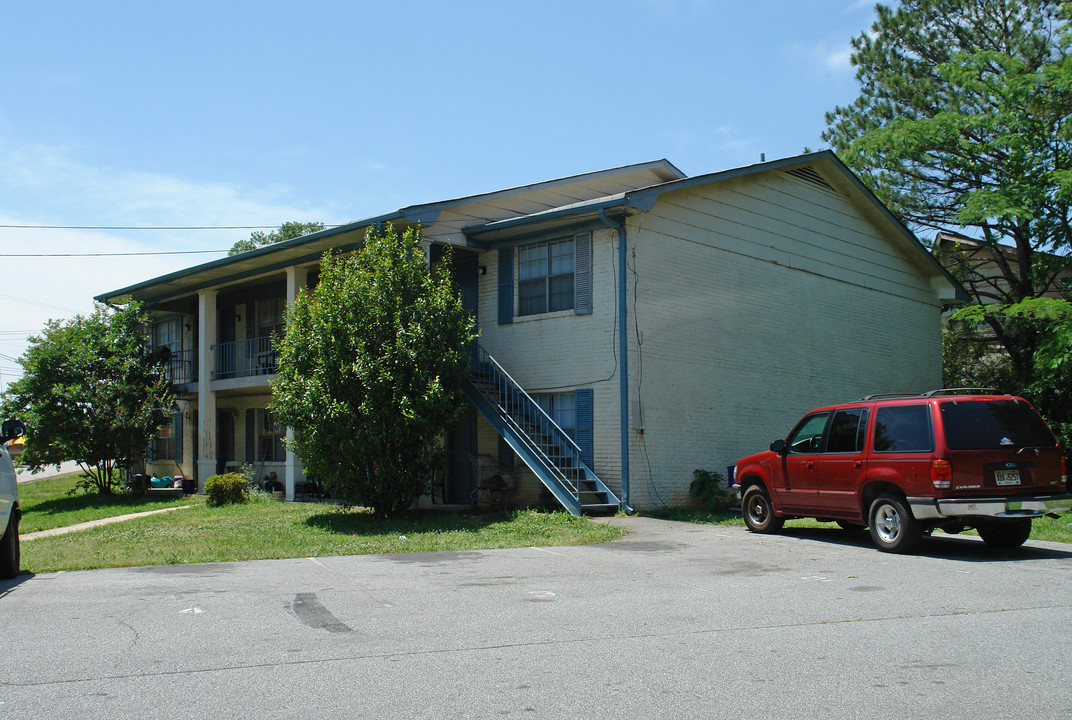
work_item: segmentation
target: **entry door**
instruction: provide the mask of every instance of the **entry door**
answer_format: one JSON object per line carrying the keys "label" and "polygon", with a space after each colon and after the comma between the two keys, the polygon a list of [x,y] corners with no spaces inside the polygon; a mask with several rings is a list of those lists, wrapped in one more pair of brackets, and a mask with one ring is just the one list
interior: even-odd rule
{"label": "entry door", "polygon": [[451,465],[445,491],[445,502],[452,504],[472,504],[476,487],[475,469],[473,463],[477,448],[476,442],[477,434],[477,412],[474,406],[468,404],[451,433]]}

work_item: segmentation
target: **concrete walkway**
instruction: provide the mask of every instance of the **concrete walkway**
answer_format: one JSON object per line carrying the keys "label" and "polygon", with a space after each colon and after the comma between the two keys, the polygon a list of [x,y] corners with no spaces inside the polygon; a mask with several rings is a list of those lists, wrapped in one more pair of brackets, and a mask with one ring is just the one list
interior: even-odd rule
{"label": "concrete walkway", "polygon": [[28,468],[16,468],[17,476],[17,483],[22,483],[35,481],[77,472],[81,471],[81,466],[75,461],[62,462],[59,466],[51,465],[47,466],[37,473],[32,473]]}
{"label": "concrete walkway", "polygon": [[61,535],[109,524],[121,522],[134,518],[169,512],[195,506],[193,505],[185,505],[122,515],[94,520],[81,523],[28,533],[20,534],[20,541],[30,540],[38,538]]}

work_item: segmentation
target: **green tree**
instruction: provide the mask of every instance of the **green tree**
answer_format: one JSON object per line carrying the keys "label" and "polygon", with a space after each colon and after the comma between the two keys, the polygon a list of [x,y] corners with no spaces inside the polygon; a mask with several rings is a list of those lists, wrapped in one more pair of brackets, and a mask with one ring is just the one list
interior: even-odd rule
{"label": "green tree", "polygon": [[315,291],[302,291],[288,312],[286,332],[279,344],[278,374],[274,381],[271,408],[281,422],[295,429],[293,446],[308,472],[319,478],[334,496],[371,506],[379,515],[390,515],[408,507],[424,491],[444,432],[455,422],[462,407],[461,382],[468,365],[467,345],[473,340],[473,319],[463,308],[451,283],[449,259],[433,271],[428,267],[417,229],[399,235],[389,226],[382,231],[368,230],[363,248],[347,256],[324,255]]}
{"label": "green tree", "polygon": [[162,366],[153,357],[145,336],[146,316],[136,304],[114,309],[98,304],[92,314],[65,321],[49,320],[41,335],[29,338],[30,346],[19,360],[24,375],[9,386],[3,402],[7,416],[19,416],[27,422],[28,430],[22,461],[35,470],[65,461],[77,461],[89,478],[84,486],[109,495],[123,482],[113,470],[130,467],[133,459],[143,457],[151,438],[173,408],[173,397]]}
{"label": "green tree", "polygon": [[[1053,288],[1058,272],[1070,267],[1067,252],[1072,246],[1072,123],[1072,61],[1069,57],[1068,4],[1049,0],[905,0],[894,9],[880,4],[871,31],[854,39],[852,58],[862,90],[854,103],[828,113],[824,138],[877,195],[915,230],[960,227],[983,242],[1002,278],[997,283],[964,264],[959,277],[978,303],[1016,304]],[[1035,364],[1040,338],[1036,325],[1020,315],[997,312],[977,317],[1008,355],[1013,378],[1024,388],[1035,381]],[[998,247],[1003,243],[1014,248],[1015,262],[1010,262]]]}
{"label": "green tree", "polygon": [[323,230],[326,226],[321,222],[303,222],[289,221],[283,223],[278,230],[274,230],[268,233],[261,231],[252,231],[250,238],[236,242],[228,252],[229,257],[251,250],[292,239]]}

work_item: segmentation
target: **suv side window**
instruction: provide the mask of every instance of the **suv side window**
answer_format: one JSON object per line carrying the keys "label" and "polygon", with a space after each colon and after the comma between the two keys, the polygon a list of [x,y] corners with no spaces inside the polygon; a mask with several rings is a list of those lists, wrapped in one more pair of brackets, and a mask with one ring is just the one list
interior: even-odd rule
{"label": "suv side window", "polygon": [[933,435],[930,420],[930,409],[927,404],[921,405],[902,405],[882,407],[877,410],[873,446],[875,452],[928,452],[934,450]]}
{"label": "suv side window", "polygon": [[786,441],[790,453],[816,453],[820,451],[828,414],[824,412],[805,417]]}
{"label": "suv side window", "polygon": [[833,453],[857,453],[863,450],[865,440],[868,415],[868,408],[852,408],[838,411],[834,415],[831,423],[826,452]]}

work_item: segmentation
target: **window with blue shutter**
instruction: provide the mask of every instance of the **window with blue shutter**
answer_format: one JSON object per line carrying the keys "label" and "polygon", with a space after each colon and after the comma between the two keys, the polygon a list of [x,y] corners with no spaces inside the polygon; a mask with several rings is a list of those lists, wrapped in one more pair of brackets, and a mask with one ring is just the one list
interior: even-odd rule
{"label": "window with blue shutter", "polygon": [[579,233],[574,236],[575,254],[575,271],[574,284],[575,306],[574,310],[575,314],[592,314],[592,236],[590,232],[585,233]]}
{"label": "window with blue shutter", "polygon": [[575,390],[576,423],[575,440],[581,451],[581,459],[589,468],[593,468],[594,444],[594,391],[590,388]]}

